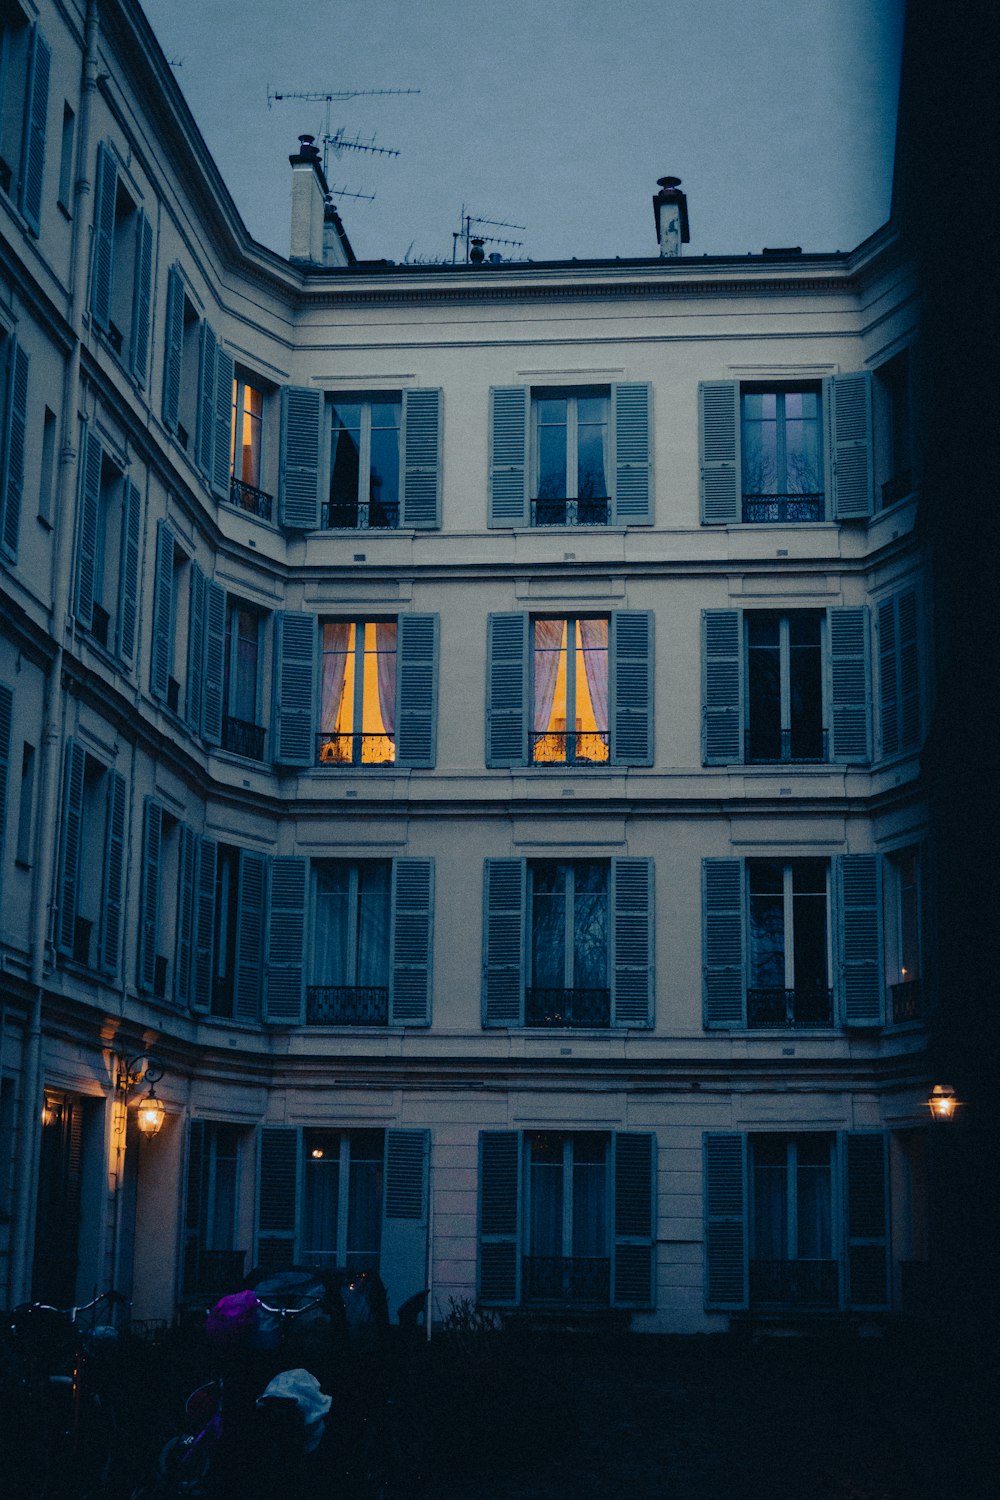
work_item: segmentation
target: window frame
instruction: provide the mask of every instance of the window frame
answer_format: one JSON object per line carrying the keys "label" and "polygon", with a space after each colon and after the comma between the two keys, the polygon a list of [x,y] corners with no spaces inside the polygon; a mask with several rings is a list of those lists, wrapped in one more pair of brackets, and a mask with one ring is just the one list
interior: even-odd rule
{"label": "window frame", "polygon": [[[815,1028],[826,1030],[834,1028],[834,984],[835,958],[833,936],[833,876],[830,859],[818,856],[824,865],[824,930],[825,988],[828,998],[829,1011],[827,1020],[798,1022],[794,1009],[798,1002],[798,988],[795,981],[795,900],[794,883],[795,865],[808,859],[811,864],[817,860],[801,856],[748,856],[744,861],[744,892],[747,944],[746,993],[744,999],[746,1030],[783,1029],[787,1026],[798,1030]],[[752,878],[754,867],[765,863],[780,864],[782,873],[782,936],[785,1002],[785,1022],[764,1022],[751,1019],[751,992],[778,988],[753,984],[753,934],[754,930]],[[792,1009],[788,1010],[790,996]]]}
{"label": "window frame", "polygon": [[[531,615],[529,619],[529,695],[528,716],[531,726],[529,733],[532,742],[529,748],[529,766],[534,767],[554,766],[564,768],[571,766],[605,767],[611,764],[610,698],[612,637],[611,615],[574,615],[565,616]],[[566,658],[565,662],[566,704],[565,724],[576,723],[577,681],[580,671],[586,672],[583,640],[579,628],[584,620],[607,624],[608,640],[606,651],[606,695],[608,702],[608,723],[604,729],[573,731],[564,728],[564,758],[536,759],[537,741],[559,736],[559,730],[534,731],[536,683],[535,674],[537,662],[536,625],[545,619],[562,625],[566,634]],[[578,756],[577,734],[604,738],[606,753],[601,760]],[[569,744],[571,734],[573,738],[572,755]]]}
{"label": "window frame", "polygon": [[[611,525],[613,504],[610,468],[612,461],[611,384],[602,386],[558,387],[532,386],[529,393],[530,447],[530,524],[532,528],[554,526],[587,526],[606,527]],[[584,497],[579,496],[579,401],[595,399],[604,401],[604,492],[602,496]],[[565,495],[558,497],[540,497],[542,449],[541,428],[549,425],[563,427],[565,442]],[[565,402],[565,422],[557,424],[543,423],[540,404],[547,401]],[[561,502],[566,505],[564,520],[538,520],[539,505],[557,506]],[[603,520],[592,516],[581,519],[581,503],[604,506]]]}
{"label": "window frame", "polygon": [[[367,772],[376,769],[397,767],[399,727],[397,721],[391,735],[386,732],[379,699],[377,678],[378,664],[377,625],[393,624],[396,630],[394,651],[395,665],[394,721],[399,718],[399,699],[400,637],[399,616],[350,618],[321,616],[319,620],[319,661],[320,677],[318,695],[319,719],[324,718],[323,685],[323,659],[326,654],[323,647],[324,630],[327,625],[345,625],[354,629],[354,644],[345,651],[345,681],[340,702],[344,702],[348,664],[352,679],[351,725],[361,724],[362,728],[348,730],[352,742],[350,760],[345,760],[332,756],[324,758],[322,742],[318,748],[316,764],[322,768],[363,769]],[[380,735],[369,736],[364,729],[364,711],[366,696],[365,669],[366,659],[370,653],[366,640],[369,625],[376,631],[374,644],[371,649],[376,659],[376,679],[374,691],[384,732]],[[364,741],[369,738],[388,740],[392,753],[387,759],[368,761],[364,760]],[[318,729],[317,740],[328,744],[345,737],[334,729],[328,732]]]}
{"label": "window frame", "polygon": [[[744,765],[816,765],[829,763],[829,727],[828,681],[829,637],[826,611],[822,609],[768,610],[751,609],[743,611],[743,666],[745,687],[743,709]],[[781,754],[778,758],[751,756],[751,731],[753,700],[751,662],[751,651],[758,648],[750,646],[751,625],[754,619],[760,620],[768,617],[776,618],[779,626],[779,705]],[[821,748],[820,757],[792,756],[792,660],[791,621],[793,615],[802,618],[812,615],[819,624],[818,654],[820,693],[820,722],[818,729]]]}
{"label": "window frame", "polygon": [[[826,481],[827,463],[822,381],[771,381],[740,381],[739,386],[739,434],[741,485],[741,520],[743,524],[819,524],[828,520],[830,513],[829,485]],[[747,492],[746,469],[748,423],[756,421],[746,415],[746,397],[756,395],[776,397],[776,468],[783,478],[786,488],[773,494]],[[801,500],[788,488],[787,455],[787,424],[789,420],[805,420],[786,417],[785,397],[790,394],[810,394],[816,397],[815,427],[817,443],[816,476],[820,484],[819,490],[803,492]],[[748,502],[780,507],[783,501],[788,513],[748,517]],[[815,515],[795,514],[796,502],[802,510],[809,509],[808,500]]]}
{"label": "window frame", "polygon": [[[397,531],[403,523],[402,513],[404,478],[404,408],[403,395],[401,391],[368,391],[362,394],[350,392],[328,392],[325,404],[325,449],[328,478],[319,518],[319,531]],[[334,414],[338,404],[360,407],[360,428],[358,432],[358,482],[354,503],[355,524],[335,525],[329,520],[335,504],[331,497],[334,456]],[[396,434],[397,454],[396,500],[374,502],[386,507],[386,513],[395,511],[395,520],[382,525],[372,525],[371,468],[372,450],[373,408],[380,405],[396,407],[398,420],[394,428],[379,426],[373,430],[394,430]],[[337,509],[351,509],[351,501],[337,501]]]}
{"label": "window frame", "polygon": [[[378,1163],[377,1184],[374,1197],[374,1217],[378,1233],[378,1242],[374,1248],[360,1253],[375,1264],[361,1266],[357,1269],[378,1272],[381,1259],[385,1193],[385,1129],[380,1127],[370,1129],[304,1126],[302,1132],[302,1203],[298,1233],[300,1263],[329,1271],[348,1271],[348,1253],[358,1255],[357,1251],[349,1252],[348,1247],[352,1225],[351,1203],[352,1197],[351,1169],[355,1144],[364,1136],[375,1135],[381,1137],[379,1157],[359,1157],[357,1162]],[[338,1193],[336,1224],[336,1244],[332,1250],[309,1249],[306,1244],[309,1221],[308,1197],[310,1176],[320,1168],[310,1165],[326,1159],[316,1155],[321,1146],[314,1144],[320,1136],[333,1136],[337,1142]]]}

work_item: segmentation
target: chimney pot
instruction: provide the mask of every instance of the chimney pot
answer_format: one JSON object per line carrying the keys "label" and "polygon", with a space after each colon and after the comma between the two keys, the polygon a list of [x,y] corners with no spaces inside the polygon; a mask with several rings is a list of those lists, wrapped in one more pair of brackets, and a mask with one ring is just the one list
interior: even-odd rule
{"label": "chimney pot", "polygon": [[675,176],[665,176],[658,179],[659,192],[653,197],[654,212],[660,258],[675,258],[680,256],[682,245],[690,241],[686,194],[680,190],[681,179]]}

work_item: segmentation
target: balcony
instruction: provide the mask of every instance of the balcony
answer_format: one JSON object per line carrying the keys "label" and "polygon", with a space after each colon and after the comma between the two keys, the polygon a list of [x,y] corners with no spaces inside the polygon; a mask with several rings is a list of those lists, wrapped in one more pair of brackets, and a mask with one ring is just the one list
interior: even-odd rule
{"label": "balcony", "polygon": [[832,989],[825,987],[800,986],[796,988],[756,987],[748,988],[746,998],[748,1028],[830,1027],[832,1023]]}
{"label": "balcony", "polygon": [[800,1309],[813,1308],[835,1308],[838,1304],[838,1269],[836,1260],[751,1260],[749,1268],[749,1299],[752,1307],[769,1306]]}
{"label": "balcony", "polygon": [[323,766],[366,766],[392,764],[395,760],[395,737],[385,734],[339,734],[321,733],[317,738],[317,764]]}
{"label": "balcony", "polygon": [[768,524],[793,524],[822,522],[825,518],[825,495],[821,492],[798,494],[744,494],[742,498],[742,519],[744,523]]}
{"label": "balcony", "polygon": [[549,526],[608,525],[610,518],[610,499],[605,497],[571,498],[549,498],[531,500],[531,524],[538,527]]}
{"label": "balcony", "polygon": [[398,502],[382,502],[377,500],[354,503],[342,503],[326,502],[321,508],[321,528],[326,529],[398,529],[401,508]]}
{"label": "balcony", "polygon": [[243,1279],[247,1252],[243,1250],[207,1250],[189,1243],[184,1256],[183,1287],[185,1295],[198,1295],[214,1299],[238,1290]]}
{"label": "balcony", "polygon": [[273,496],[262,490],[246,482],[232,477],[230,485],[229,503],[233,506],[256,516],[268,522],[272,522]]}
{"label": "balcony", "polygon": [[917,978],[890,985],[890,995],[892,1019],[894,1025],[923,1019],[925,1014],[925,1001],[922,980]]}
{"label": "balcony", "polygon": [[382,987],[348,986],[318,986],[307,987],[306,1006],[306,1022],[311,1025],[356,1026],[384,1027],[388,1025],[388,989]]}
{"label": "balcony", "polygon": [[605,731],[545,731],[532,733],[532,764],[607,764],[610,758],[609,745],[609,733]]}
{"label": "balcony", "polygon": [[234,754],[257,761],[263,761],[264,753],[265,731],[263,727],[229,716],[224,716],[222,726],[222,748]]}
{"label": "balcony", "polygon": [[606,1307],[610,1305],[610,1259],[606,1257],[547,1257],[529,1256],[522,1259],[522,1302],[527,1305],[563,1305]]}
{"label": "balcony", "polygon": [[610,990],[598,988],[562,988],[528,987],[525,992],[525,1025],[541,1027],[592,1027],[607,1028],[610,1024]]}

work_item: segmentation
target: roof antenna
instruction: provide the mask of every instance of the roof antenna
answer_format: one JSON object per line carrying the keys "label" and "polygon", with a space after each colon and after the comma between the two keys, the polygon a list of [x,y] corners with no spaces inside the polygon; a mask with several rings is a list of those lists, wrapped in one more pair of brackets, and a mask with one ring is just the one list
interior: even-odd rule
{"label": "roof antenna", "polygon": [[481,263],[484,258],[483,246],[487,243],[512,247],[523,247],[523,241],[479,233],[479,226],[502,227],[525,231],[525,226],[507,221],[501,221],[470,214],[463,203],[460,214],[460,228],[453,232],[453,245],[452,264],[457,263],[460,243],[464,253],[464,263]]}
{"label": "roof antenna", "polygon": [[[330,153],[337,157],[344,151],[351,150],[382,156],[399,156],[399,150],[378,145],[374,136],[368,140],[346,136],[346,127],[332,128],[331,111],[333,103],[365,97],[382,96],[417,95],[421,89],[382,88],[322,91],[276,91],[268,87],[267,96],[268,109],[278,102],[297,100],[320,102],[325,105],[324,126],[321,135],[323,152],[322,159],[323,173],[326,178]],[[370,195],[350,193],[338,188],[337,195],[366,198]]]}

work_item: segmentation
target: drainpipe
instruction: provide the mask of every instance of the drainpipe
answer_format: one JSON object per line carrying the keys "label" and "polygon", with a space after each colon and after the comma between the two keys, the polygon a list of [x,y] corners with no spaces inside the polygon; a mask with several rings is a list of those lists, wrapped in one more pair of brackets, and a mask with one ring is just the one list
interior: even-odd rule
{"label": "drainpipe", "polygon": [[98,84],[98,48],[99,28],[97,0],[86,0],[85,35],[78,128],[69,275],[70,297],[67,320],[74,336],[64,375],[62,391],[61,432],[55,507],[56,536],[52,588],[51,634],[56,646],[46,689],[40,751],[40,800],[36,847],[37,856],[31,934],[31,980],[33,999],[23,1062],[24,1081],[20,1127],[20,1161],[16,1207],[16,1258],[12,1268],[11,1297],[13,1305],[30,1297],[34,1228],[35,1190],[39,1155],[42,1076],[42,1011],[60,803],[60,776],[64,713],[61,682],[66,633],[69,628],[77,462],[80,355],[89,266],[88,243],[92,214],[87,210],[92,190],[89,168],[92,103]]}

